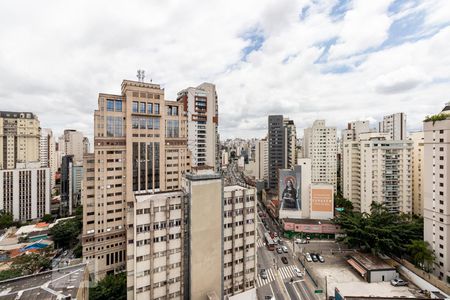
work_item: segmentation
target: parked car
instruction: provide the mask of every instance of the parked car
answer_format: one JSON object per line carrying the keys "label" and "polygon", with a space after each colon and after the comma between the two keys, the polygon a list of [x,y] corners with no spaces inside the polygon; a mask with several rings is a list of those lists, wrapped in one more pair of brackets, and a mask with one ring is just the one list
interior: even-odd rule
{"label": "parked car", "polygon": [[267,279],[268,278],[267,271],[265,269],[261,269],[260,273],[260,277],[263,279]]}
{"label": "parked car", "polygon": [[306,261],[311,262],[312,262],[312,258],[310,254],[309,253],[305,253],[305,257]]}
{"label": "parked car", "polygon": [[281,247],[278,247],[276,251],[277,251],[278,254],[282,254],[283,251],[282,251]]}
{"label": "parked car", "polygon": [[307,240],[305,239],[296,239],[295,242],[297,244],[306,244],[307,242]]}
{"label": "parked car", "polygon": [[303,277],[303,275],[299,268],[294,268],[294,273],[295,273],[297,277]]}
{"label": "parked car", "polygon": [[390,281],[391,285],[396,286],[407,286],[408,284],[409,283],[399,278],[395,279],[393,279]]}
{"label": "parked car", "polygon": [[281,256],[281,259],[284,264],[288,264],[288,259],[287,258],[283,256],[282,258]]}
{"label": "parked car", "polygon": [[325,262],[324,258],[319,254],[316,254],[317,257],[320,262],[323,263]]}
{"label": "parked car", "polygon": [[283,246],[281,247],[283,252],[286,253],[288,253],[288,248],[285,246]]}
{"label": "parked car", "polygon": [[278,234],[275,232],[273,233],[274,237],[278,237]]}
{"label": "parked car", "polygon": [[317,257],[313,252],[311,255],[310,253],[313,262],[318,262],[319,261]]}

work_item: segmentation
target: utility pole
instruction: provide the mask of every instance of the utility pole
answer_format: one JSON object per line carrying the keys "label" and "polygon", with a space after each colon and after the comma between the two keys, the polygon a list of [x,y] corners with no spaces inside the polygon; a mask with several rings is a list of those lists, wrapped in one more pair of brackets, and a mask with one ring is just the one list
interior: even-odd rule
{"label": "utility pole", "polygon": [[325,279],[325,299],[327,300],[328,298],[328,291],[327,287],[328,283],[327,282],[327,277],[328,277],[326,274]]}

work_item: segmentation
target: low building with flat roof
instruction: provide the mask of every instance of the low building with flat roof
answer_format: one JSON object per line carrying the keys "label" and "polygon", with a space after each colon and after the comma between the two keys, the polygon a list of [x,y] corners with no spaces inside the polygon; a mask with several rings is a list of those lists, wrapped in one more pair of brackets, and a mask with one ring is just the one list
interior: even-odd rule
{"label": "low building with flat roof", "polygon": [[357,252],[349,255],[347,261],[367,282],[371,283],[376,282],[389,281],[399,277],[399,275],[394,267],[391,266],[378,257],[370,254],[363,254]]}

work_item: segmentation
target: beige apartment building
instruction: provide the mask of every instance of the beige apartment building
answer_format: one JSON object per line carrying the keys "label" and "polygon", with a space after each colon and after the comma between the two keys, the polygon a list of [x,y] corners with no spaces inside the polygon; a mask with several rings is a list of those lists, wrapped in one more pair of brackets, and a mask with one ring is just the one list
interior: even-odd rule
{"label": "beige apartment building", "polygon": [[328,183],[333,185],[336,192],[337,182],[337,148],[336,127],[327,127],[324,120],[315,120],[312,127],[304,129],[303,146],[303,158],[311,158],[312,170],[312,183]]}
{"label": "beige apartment building", "polygon": [[420,132],[414,132],[410,134],[409,139],[413,142],[412,163],[412,180],[413,178],[412,193],[413,197],[412,202],[412,210],[415,215],[422,216],[424,207],[423,200],[424,197],[423,192],[423,187],[424,157],[424,132],[422,131]]}
{"label": "beige apartment building", "polygon": [[436,265],[433,266],[433,273],[446,282],[450,282],[450,183],[450,102],[446,104],[440,115],[441,119],[435,120],[424,121],[424,171],[423,175],[424,197],[424,240],[428,242],[436,255]]}
{"label": "beige apartment building", "polygon": [[359,135],[360,141],[354,141],[344,142],[343,153],[343,195],[352,202],[356,211],[365,212],[370,212],[370,206],[372,202],[381,203],[385,204],[389,211],[394,212],[412,213],[412,205],[411,201],[412,197],[412,142],[407,140],[401,141],[391,141],[388,133],[362,133]]}
{"label": "beige apartment building", "polygon": [[0,150],[0,169],[12,169],[16,168],[16,163],[36,162],[39,161],[40,133],[40,122],[35,114],[28,112],[14,112],[0,111]]}
{"label": "beige apartment building", "polygon": [[218,99],[215,85],[210,83],[203,83],[196,87],[190,87],[183,90],[178,93],[177,99],[182,105],[182,111],[187,117],[187,127],[188,147],[191,152],[192,158],[192,167],[202,167],[207,166],[211,167],[217,172],[220,167],[220,148],[218,129]]}

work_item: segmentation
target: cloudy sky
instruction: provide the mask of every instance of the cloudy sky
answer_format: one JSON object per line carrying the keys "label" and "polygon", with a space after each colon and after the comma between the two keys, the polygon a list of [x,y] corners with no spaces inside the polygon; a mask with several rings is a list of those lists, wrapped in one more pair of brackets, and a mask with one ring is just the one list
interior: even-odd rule
{"label": "cloudy sky", "polygon": [[401,111],[407,112],[409,130],[419,130],[424,116],[438,112],[450,98],[450,0],[400,1],[384,0],[368,1],[308,0],[182,1],[22,1],[1,1],[0,10],[0,110],[31,111],[39,115],[42,127],[50,127],[59,135],[64,128],[74,128],[93,136],[93,115],[99,92],[119,93],[121,79],[136,79],[136,69],[145,69],[149,78],[165,87],[167,99],[175,99],[177,90],[206,81],[216,83],[219,96],[220,130],[222,137],[262,137],[267,131],[267,114],[283,114],[294,120],[299,134],[316,119],[325,119],[328,124],[342,129],[349,120],[369,119],[375,124],[383,115]]}

